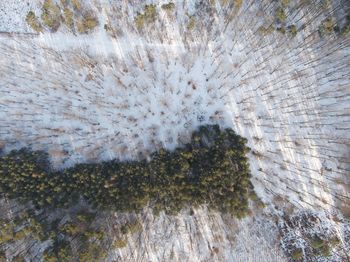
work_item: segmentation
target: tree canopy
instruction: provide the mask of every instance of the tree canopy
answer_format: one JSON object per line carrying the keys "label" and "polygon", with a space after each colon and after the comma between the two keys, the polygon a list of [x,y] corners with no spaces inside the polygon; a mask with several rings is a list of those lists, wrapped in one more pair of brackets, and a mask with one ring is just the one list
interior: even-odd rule
{"label": "tree canopy", "polygon": [[246,145],[247,140],[238,135],[231,129],[222,130],[216,125],[201,126],[198,131],[193,132],[191,142],[186,145],[171,152],[163,149],[153,153],[150,161],[132,161],[122,162],[115,160],[107,162],[78,164],[74,167],[59,171],[52,170],[49,164],[48,155],[42,152],[25,149],[10,152],[0,158],[0,190],[10,198],[19,199],[23,201],[31,201],[37,208],[48,207],[69,207],[75,199],[82,197],[96,208],[126,212],[131,211],[139,211],[146,206],[151,206],[156,213],[162,210],[169,214],[176,214],[186,206],[195,206],[206,204],[211,208],[223,212],[230,213],[239,217],[244,216],[248,208],[248,191],[250,187],[250,177],[248,161],[246,155],[249,149]]}

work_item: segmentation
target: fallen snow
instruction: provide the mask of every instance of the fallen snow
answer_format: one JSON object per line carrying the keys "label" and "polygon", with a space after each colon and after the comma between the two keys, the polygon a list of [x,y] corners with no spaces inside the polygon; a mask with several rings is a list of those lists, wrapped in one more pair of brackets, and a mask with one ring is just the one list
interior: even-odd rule
{"label": "fallen snow", "polygon": [[[249,154],[254,185],[259,195],[267,204],[276,205],[278,198],[291,203],[298,209],[344,211],[349,204],[349,165],[350,55],[348,38],[337,39],[333,36],[320,40],[316,32],[317,22],[311,23],[293,39],[275,32],[267,36],[258,35],[257,30],[263,23],[260,11],[268,2],[247,1],[226,28],[228,9],[217,4],[212,14],[197,22],[197,30],[186,32],[187,17],[202,11],[195,8],[196,1],[176,1],[176,15],[169,15],[159,9],[160,21],[140,35],[135,29],[133,18],[142,6],[135,3],[100,1],[93,1],[102,23],[92,34],[76,36],[63,30],[54,34],[46,33],[35,36],[24,34],[0,34],[0,143],[8,150],[25,146],[48,151],[56,168],[70,166],[77,162],[98,161],[102,159],[147,157],[150,152],[160,147],[173,148],[186,142],[190,134],[197,126],[207,123],[217,123],[224,127],[231,127],[247,139],[254,153]],[[19,32],[30,32],[23,20],[29,8],[24,0],[17,6],[13,0],[0,2],[0,31]],[[169,241],[177,255],[190,252],[180,244],[191,235],[181,235]],[[300,13],[290,21],[298,26],[312,19],[312,13]],[[108,20],[120,31],[112,38],[102,27]],[[164,248],[149,253],[149,260],[156,260]],[[222,228],[226,225],[218,216],[215,220]],[[228,250],[225,259],[236,261]],[[197,218],[206,220],[206,213]],[[321,21],[324,16],[319,16],[316,21]]]}

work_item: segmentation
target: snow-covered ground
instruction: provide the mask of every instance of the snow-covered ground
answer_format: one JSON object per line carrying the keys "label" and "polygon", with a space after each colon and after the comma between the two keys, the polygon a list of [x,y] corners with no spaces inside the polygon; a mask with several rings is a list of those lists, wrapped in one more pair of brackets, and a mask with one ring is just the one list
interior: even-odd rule
{"label": "snow-covered ground", "polygon": [[25,20],[26,15],[30,10],[34,10],[40,7],[40,1],[22,0],[5,0],[0,2],[0,33],[8,32],[13,33],[32,33],[30,28],[27,24]]}
{"label": "snow-covered ground", "polygon": [[[192,215],[187,211],[176,217],[170,217],[162,215],[156,218],[149,214],[142,218],[143,224],[143,230],[128,238],[128,247],[118,250],[109,257],[114,261],[189,261],[193,262],[208,261],[224,261],[253,262],[262,261],[277,262],[288,261],[280,248],[276,237],[270,237],[278,234],[278,229],[269,216],[265,214],[259,215],[258,219],[246,218],[242,220],[234,220],[216,213],[212,213],[205,209],[199,209]],[[116,221],[122,221],[118,216]]]}
{"label": "snow-covered ground", "polygon": [[[176,10],[173,14],[162,11],[158,1],[158,21],[140,34],[135,28],[134,17],[143,7],[136,1],[95,1],[89,2],[98,15],[101,24],[92,34],[75,36],[63,29],[53,34],[47,32],[36,36],[21,33],[31,31],[23,21],[29,9],[39,7],[35,1],[6,1],[0,3],[0,31],[13,32],[18,34],[0,33],[0,144],[8,150],[25,146],[49,151],[54,165],[58,168],[81,162],[116,158],[125,159],[144,157],[159,147],[173,148],[186,142],[191,132],[200,124],[217,123],[224,127],[231,127],[247,139],[252,150],[250,156],[254,187],[264,202],[283,210],[282,203],[290,202],[297,209],[325,210],[349,215],[350,195],[349,171],[350,133],[350,36],[339,38],[332,35],[320,40],[316,31],[318,24],[331,10],[319,15],[311,6],[288,15],[287,24],[296,24],[299,30],[295,38],[275,32],[265,36],[260,35],[257,28],[266,24],[274,9],[269,1],[245,1],[240,10],[220,5],[219,1],[211,9],[208,4],[196,5],[196,1],[176,1]],[[181,248],[182,235],[172,239],[176,256],[190,251]],[[186,28],[191,14],[197,19],[195,29],[189,32]],[[115,31],[114,37],[103,29],[105,23],[110,23]],[[238,261],[227,251],[219,260]],[[166,250],[159,245],[152,250],[159,255]],[[228,225],[218,217],[215,222],[223,228]],[[208,213],[201,213],[195,218],[207,220]],[[201,248],[196,250],[191,256],[200,257]],[[255,258],[253,253],[251,261],[274,261]],[[158,261],[150,255],[149,260]],[[229,235],[223,237],[228,242]]]}

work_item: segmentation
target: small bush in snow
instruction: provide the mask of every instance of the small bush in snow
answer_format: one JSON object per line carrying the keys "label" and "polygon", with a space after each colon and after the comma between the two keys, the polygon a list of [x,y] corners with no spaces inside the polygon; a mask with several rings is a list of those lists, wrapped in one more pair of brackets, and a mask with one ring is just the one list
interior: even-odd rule
{"label": "small bush in snow", "polygon": [[33,11],[31,11],[27,14],[26,21],[27,23],[33,30],[37,32],[41,32],[43,29],[43,28],[39,20],[36,16]]}
{"label": "small bush in snow", "polygon": [[171,2],[167,4],[164,4],[160,7],[164,10],[169,11],[173,11],[175,8],[175,4]]}
{"label": "small bush in snow", "polygon": [[42,7],[42,14],[41,16],[43,24],[48,27],[53,31],[57,31],[60,25],[61,21],[61,11],[59,6],[55,4],[52,0],[45,0]]}
{"label": "small bush in snow", "polygon": [[153,23],[156,21],[157,15],[156,6],[154,5],[145,5],[143,13],[138,13],[135,19],[135,23],[138,30],[140,30],[147,24]]}

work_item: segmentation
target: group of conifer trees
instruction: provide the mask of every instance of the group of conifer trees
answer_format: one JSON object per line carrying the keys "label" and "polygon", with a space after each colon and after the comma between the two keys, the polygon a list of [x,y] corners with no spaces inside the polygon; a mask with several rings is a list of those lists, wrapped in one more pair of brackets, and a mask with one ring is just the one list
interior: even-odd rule
{"label": "group of conifer trees", "polygon": [[[139,212],[146,206],[152,207],[155,214],[163,211],[173,216],[186,206],[194,207],[205,204],[212,209],[231,214],[237,217],[244,217],[248,211],[248,197],[253,194],[250,178],[248,161],[246,154],[249,149],[246,145],[246,140],[230,129],[221,130],[217,125],[201,126],[198,131],[194,132],[190,143],[171,152],[163,149],[152,154],[150,160],[121,162],[116,160],[100,163],[78,164],[71,168],[57,171],[51,168],[48,156],[45,152],[23,149],[0,156],[0,192],[8,198],[15,199],[25,204],[30,202],[38,210],[34,211],[30,205],[25,205],[26,212],[17,214],[14,219],[4,218],[0,219],[0,259],[6,260],[5,252],[8,243],[29,239],[36,241],[52,240],[52,244],[43,254],[44,261],[96,261],[108,254],[104,246],[106,241],[115,248],[124,248],[127,244],[125,235],[140,230],[141,224],[135,220],[122,225],[120,229],[121,235],[111,243],[103,234],[103,229],[96,226],[93,222],[98,209],[125,212]],[[91,212],[80,206],[82,199],[90,205]],[[78,239],[80,244],[79,249],[73,252],[73,241]],[[22,261],[24,256],[20,252],[12,261]],[[71,217],[66,222],[65,217]]]}
{"label": "group of conifer trees", "polygon": [[213,209],[240,217],[244,216],[248,209],[248,192],[251,188],[249,167],[246,153],[250,150],[246,145],[246,139],[239,136],[231,129],[222,130],[216,125],[207,125],[194,132],[190,143],[171,152],[163,149],[152,154],[150,161],[132,161],[122,162],[115,160],[107,162],[98,163],[78,164],[71,168],[57,171],[51,169],[47,154],[42,152],[25,149],[14,151],[0,157],[0,191],[10,198],[33,203],[37,208],[50,207],[69,207],[82,197],[95,208],[125,212],[134,211],[138,212],[146,206],[152,207],[155,213],[163,210],[169,214],[176,214],[183,208],[187,206],[196,206],[204,204]]}

